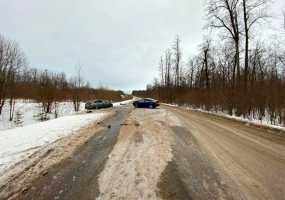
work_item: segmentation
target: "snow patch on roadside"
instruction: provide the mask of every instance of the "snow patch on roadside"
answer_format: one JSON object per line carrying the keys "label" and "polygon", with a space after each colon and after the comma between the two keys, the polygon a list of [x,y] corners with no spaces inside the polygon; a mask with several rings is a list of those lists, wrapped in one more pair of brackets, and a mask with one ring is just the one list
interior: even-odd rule
{"label": "snow patch on roadside", "polygon": [[172,107],[179,107],[179,105],[177,104],[173,104],[161,103],[164,105]]}
{"label": "snow patch on roadside", "polygon": [[129,100],[118,102],[113,103],[114,108],[115,107],[118,107],[130,104],[136,99],[134,98]]}
{"label": "snow patch on roadside", "polygon": [[283,131],[285,131],[285,127],[280,126],[276,125],[273,125],[266,121],[266,122],[258,120],[252,120],[241,117],[236,116],[232,116],[228,114],[221,112],[217,112],[207,111],[200,109],[195,109],[188,107],[185,108],[188,110],[189,110],[201,112],[218,116],[239,121],[250,124],[258,126],[261,126],[266,127]]}
{"label": "snow patch on roadside", "polygon": [[4,131],[0,131],[0,176],[1,176],[14,165],[26,159],[31,155],[41,148],[56,141],[57,140],[70,135],[89,124],[102,119],[107,116],[107,112],[99,112],[91,114],[79,115],[68,116],[48,121],[36,123],[37,124],[28,125],[24,127],[16,128]]}
{"label": "snow patch on roadside", "polygon": [[258,126],[261,126],[270,128],[282,131],[285,131],[285,127],[284,127],[280,125],[272,125],[268,119],[259,120],[255,119],[247,119],[243,117],[233,116],[230,115],[220,111],[217,112],[213,111],[208,111],[201,109],[194,108],[187,106],[180,106],[176,104],[162,104],[171,107],[179,107],[188,110],[196,111],[204,113],[210,114],[235,120],[250,124]]}

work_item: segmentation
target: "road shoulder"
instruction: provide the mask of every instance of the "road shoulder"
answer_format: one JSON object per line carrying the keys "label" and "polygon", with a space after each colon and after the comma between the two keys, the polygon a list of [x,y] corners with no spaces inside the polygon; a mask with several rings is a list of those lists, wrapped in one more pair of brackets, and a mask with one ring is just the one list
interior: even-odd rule
{"label": "road shoulder", "polygon": [[[17,199],[19,195],[24,194],[32,188],[31,183],[39,177],[44,176],[48,173],[49,169],[56,165],[64,160],[69,159],[76,150],[81,146],[88,142],[92,136],[100,131],[105,128],[103,126],[96,122],[85,127],[81,129],[76,133],[58,140],[40,149],[23,161],[14,166],[8,173],[1,177],[0,194],[0,199]],[[105,118],[100,120],[105,120],[111,117],[116,113],[109,111]]]}

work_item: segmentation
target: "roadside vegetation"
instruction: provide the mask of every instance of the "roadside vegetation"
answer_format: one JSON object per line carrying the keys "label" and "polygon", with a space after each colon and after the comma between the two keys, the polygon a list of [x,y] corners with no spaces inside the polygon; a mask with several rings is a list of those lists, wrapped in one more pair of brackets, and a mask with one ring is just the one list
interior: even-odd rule
{"label": "roadside vegetation", "polygon": [[[240,116],[245,118],[261,120],[265,119],[272,124],[285,125],[285,46],[284,41],[285,27],[283,24],[279,24],[284,30],[276,31],[273,37],[269,37],[265,40],[260,38],[261,33],[267,31],[264,24],[269,23],[274,19],[270,17],[269,11],[270,1],[264,0],[209,0],[206,4],[206,15],[208,23],[206,26],[204,42],[199,47],[199,53],[195,56],[190,57],[187,62],[183,61],[181,46],[181,39],[177,36],[170,49],[167,49],[161,58],[159,66],[160,77],[154,80],[153,84],[147,86],[146,91],[134,91],[132,95],[141,96],[151,96],[167,103],[186,104],[192,107],[216,112],[220,111],[231,115]],[[282,12],[280,9],[280,16]]]}
{"label": "roadside vegetation", "polygon": [[15,108],[17,99],[24,99],[33,100],[41,105],[41,112],[40,114],[43,121],[52,111],[57,115],[59,102],[67,101],[71,101],[75,112],[79,111],[81,102],[97,98],[115,101],[119,101],[124,99],[124,93],[121,91],[115,91],[104,88],[95,89],[90,87],[89,83],[82,78],[81,71],[81,67],[77,67],[76,76],[72,77],[67,77],[65,73],[56,73],[46,70],[42,70],[34,68],[30,68],[28,64],[27,58],[17,42],[8,39],[1,35],[0,36],[0,117],[5,106],[9,105],[9,121],[13,121],[15,117]]}

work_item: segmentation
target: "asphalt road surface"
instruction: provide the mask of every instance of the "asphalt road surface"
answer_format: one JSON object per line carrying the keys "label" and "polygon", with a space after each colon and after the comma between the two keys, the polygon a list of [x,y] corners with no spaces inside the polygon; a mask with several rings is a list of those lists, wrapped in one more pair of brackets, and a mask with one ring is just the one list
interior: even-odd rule
{"label": "asphalt road surface", "polygon": [[104,122],[109,127],[93,135],[89,142],[78,148],[71,159],[65,160],[50,169],[48,174],[37,178],[33,181],[31,189],[20,195],[16,199],[39,200],[64,199],[68,200],[111,199],[183,199],[276,199],[285,200],[285,133],[251,126],[242,123],[194,111],[188,111],[178,108],[164,106],[158,109],[151,110],[141,109],[132,109],[127,106],[118,110],[116,115]]}

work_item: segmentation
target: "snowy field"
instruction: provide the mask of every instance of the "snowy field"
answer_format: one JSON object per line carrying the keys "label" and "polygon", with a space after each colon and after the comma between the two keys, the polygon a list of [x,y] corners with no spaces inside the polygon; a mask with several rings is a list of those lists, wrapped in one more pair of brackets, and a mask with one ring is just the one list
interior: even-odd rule
{"label": "snowy field", "polygon": [[[40,104],[30,100],[17,100],[16,102],[14,118],[13,121],[9,121],[9,107],[8,103],[5,104],[3,108],[2,114],[0,116],[0,131],[14,128],[18,127],[22,127],[27,125],[34,124],[40,122],[40,117],[41,109]],[[66,102],[59,102],[57,105],[57,118],[76,114],[73,107],[73,103],[68,101]],[[114,107],[117,107],[126,105],[132,103],[133,99],[129,100],[113,103]],[[55,119],[55,115],[54,113],[55,109],[53,105],[52,109],[52,113],[48,114],[48,118],[51,119]],[[84,105],[83,101],[80,105],[80,108],[79,113],[84,111]]]}
{"label": "snowy field", "polygon": [[107,116],[107,112],[102,111],[90,114],[87,114],[68,116],[29,125],[4,131],[0,131],[0,177],[8,169],[15,164],[21,161],[26,159],[30,155],[34,153],[42,147],[52,143],[57,140],[72,134],[91,123],[101,120]]}
{"label": "snowy field", "polygon": [[[15,108],[15,112],[13,121],[9,121],[9,107],[8,103],[5,104],[3,108],[2,114],[0,116],[0,131],[18,127],[20,127],[40,122],[40,117],[41,109],[40,104],[30,100],[17,100],[16,103]],[[72,102],[60,102],[57,106],[58,117],[66,116],[75,114]],[[54,111],[55,109],[53,106],[52,111],[52,113],[47,115],[49,119],[54,119],[55,117]],[[81,103],[80,107],[80,111],[84,111],[84,103]]]}
{"label": "snowy field", "polygon": [[[40,104],[32,101],[24,100],[17,100],[15,111],[15,118],[11,123],[9,120],[9,104],[5,105],[2,115],[0,117],[0,176],[12,166],[28,158],[29,156],[45,146],[50,144],[62,138],[70,135],[82,128],[87,126],[91,123],[102,120],[107,116],[109,112],[103,111],[99,111],[89,114],[84,114],[84,103],[81,103],[79,113],[74,113],[72,102],[62,102],[57,104],[58,116],[55,120],[54,108],[53,106],[52,113],[48,115],[49,119],[48,121],[40,121],[39,117],[40,111]],[[123,102],[114,103],[114,107],[124,106],[131,103],[133,100],[121,101]]]}

